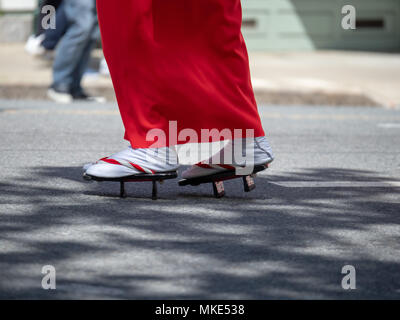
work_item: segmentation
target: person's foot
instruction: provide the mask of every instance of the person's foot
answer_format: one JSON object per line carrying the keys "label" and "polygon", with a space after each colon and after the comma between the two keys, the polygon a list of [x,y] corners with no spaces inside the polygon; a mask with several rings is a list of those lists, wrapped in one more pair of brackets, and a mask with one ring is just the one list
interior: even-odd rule
{"label": "person's foot", "polygon": [[48,89],[47,94],[48,98],[58,103],[64,103],[62,104],[72,103],[74,99],[69,90],[55,87],[56,86],[52,86]]}
{"label": "person's foot", "polygon": [[45,34],[38,35],[40,36],[31,35],[28,39],[25,46],[25,51],[31,55],[34,56],[40,56],[45,55],[46,51],[46,49],[42,46],[42,42],[43,42],[45,38]]}
{"label": "person's foot", "polygon": [[99,73],[104,76],[110,76],[110,73],[108,65],[104,57],[100,62],[99,69]]}
{"label": "person's foot", "polygon": [[75,93],[71,93],[69,89],[65,87],[52,85],[48,90],[47,95],[50,99],[58,103],[63,103],[65,104],[75,102],[90,102],[105,103],[106,99],[103,97],[91,96],[81,90]]}
{"label": "person's foot", "polygon": [[176,171],[179,166],[177,159],[177,155],[174,149],[166,147],[164,148],[142,149],[134,149],[130,147],[107,158],[103,158],[92,164],[88,164],[83,167],[85,177],[89,179],[92,177],[101,178],[122,178],[135,175],[163,173]]}
{"label": "person's foot", "polygon": [[106,101],[107,100],[103,97],[99,96],[92,96],[83,91],[81,91],[79,92],[71,95],[74,101],[86,102],[90,102],[105,103]]}
{"label": "person's foot", "polygon": [[[182,173],[182,178],[187,179],[206,176],[231,170],[235,170],[236,168],[250,165],[254,166],[263,165],[267,165],[273,161],[274,157],[270,146],[265,136],[252,139],[251,141],[246,140],[245,147],[241,154],[243,157],[236,159],[234,150],[239,145],[243,145],[240,143],[233,143],[231,142],[219,152],[208,160],[194,165],[189,168]],[[248,158],[244,157],[244,153]]]}

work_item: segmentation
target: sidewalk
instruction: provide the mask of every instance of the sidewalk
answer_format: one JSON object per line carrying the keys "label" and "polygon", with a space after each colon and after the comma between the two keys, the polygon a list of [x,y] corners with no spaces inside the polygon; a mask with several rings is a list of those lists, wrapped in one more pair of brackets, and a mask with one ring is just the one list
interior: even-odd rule
{"label": "sidewalk", "polygon": [[[391,54],[333,51],[320,51],[318,52],[301,52],[275,53],[251,52],[250,55],[253,83],[259,103],[284,104],[331,105],[378,105],[390,108],[400,108],[400,54]],[[24,52],[23,44],[0,44],[0,98],[17,99],[40,99],[45,98],[45,91],[51,81],[50,63],[31,57]],[[106,77],[95,75],[85,77],[84,84],[91,92],[96,93],[100,92],[110,100],[114,99],[111,80]],[[96,62],[101,56],[101,51],[97,51],[93,54]]]}
{"label": "sidewalk", "polygon": [[293,93],[311,94],[315,93],[322,95],[358,97],[363,96],[379,105],[391,108],[400,108],[400,54],[334,51],[319,51],[317,52],[281,53],[250,53],[253,81],[256,91],[267,91],[274,92],[285,91]]}

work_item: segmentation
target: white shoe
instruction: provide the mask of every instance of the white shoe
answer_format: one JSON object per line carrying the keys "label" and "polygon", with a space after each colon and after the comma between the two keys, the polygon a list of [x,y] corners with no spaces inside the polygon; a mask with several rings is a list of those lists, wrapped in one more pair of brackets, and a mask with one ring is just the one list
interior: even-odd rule
{"label": "white shoe", "polygon": [[104,76],[110,76],[110,73],[108,65],[104,57],[100,62],[99,69],[99,73]]}
{"label": "white shoe", "polygon": [[57,91],[53,88],[49,88],[47,92],[47,96],[52,100],[58,103],[69,104],[67,103],[72,103],[74,99],[72,95],[71,94],[59,91]]}
{"label": "white shoe", "polygon": [[141,149],[134,149],[130,147],[107,158],[101,159],[93,164],[88,164],[83,167],[84,171],[84,176],[88,177],[107,178],[120,178],[143,174],[149,174],[164,173],[174,171],[179,167],[175,150],[167,147],[163,148]]}
{"label": "white shoe", "polygon": [[46,49],[42,46],[42,42],[43,42],[45,38],[45,34],[42,34],[38,36],[37,37],[33,35],[29,37],[26,43],[25,47],[25,51],[31,55],[34,56],[40,56],[45,54],[46,53]]}
{"label": "white shoe", "polygon": [[[208,160],[194,165],[182,173],[182,177],[185,179],[207,176],[222,172],[227,171],[246,166],[250,166],[267,165],[273,161],[274,157],[270,146],[266,138],[267,137],[260,137],[249,140],[250,139],[245,139],[238,141],[231,142],[215,155]],[[242,152],[240,156],[235,156],[235,149]],[[246,145],[243,151],[236,148],[243,146],[242,143]]]}
{"label": "white shoe", "polygon": [[91,96],[84,92],[80,92],[80,93],[73,95],[72,96],[72,97],[75,102],[83,102],[100,103],[106,103],[107,101],[105,97],[97,96]]}

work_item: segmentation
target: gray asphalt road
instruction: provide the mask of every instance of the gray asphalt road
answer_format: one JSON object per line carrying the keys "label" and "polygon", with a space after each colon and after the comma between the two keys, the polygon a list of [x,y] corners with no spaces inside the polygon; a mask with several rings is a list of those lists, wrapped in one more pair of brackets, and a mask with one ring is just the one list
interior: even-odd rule
{"label": "gray asphalt road", "polygon": [[[271,169],[257,178],[257,190],[245,195],[239,181],[226,182],[227,197],[220,200],[211,197],[211,186],[178,188],[176,180],[166,182],[160,189],[161,199],[155,202],[149,199],[151,186],[145,183],[128,185],[129,198],[121,200],[117,197],[118,185],[111,183],[86,183],[81,178],[81,165],[125,148],[121,122],[115,105],[77,105],[58,106],[48,102],[0,101],[0,278],[0,298],[141,298],[145,299],[178,298],[234,298],[276,299],[333,298],[346,299],[369,298],[400,298],[400,112],[375,108],[349,108],[260,106],[261,116],[277,158]],[[57,290],[45,291],[41,287],[43,265],[53,265],[57,272]],[[341,286],[342,268],[345,264],[356,267],[356,290],[344,291]]]}

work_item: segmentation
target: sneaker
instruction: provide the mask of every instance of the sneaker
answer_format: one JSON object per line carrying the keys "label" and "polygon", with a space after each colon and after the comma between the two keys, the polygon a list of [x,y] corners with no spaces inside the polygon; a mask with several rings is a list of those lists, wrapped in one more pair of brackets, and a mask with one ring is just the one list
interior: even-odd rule
{"label": "sneaker", "polygon": [[239,167],[243,167],[249,164],[244,155],[251,155],[254,151],[254,159],[251,159],[250,164],[254,166],[263,165],[267,165],[273,161],[274,157],[270,146],[265,136],[252,139],[249,143],[248,139],[242,140],[241,143],[245,144],[245,149],[242,153],[243,158],[235,160],[234,149],[239,144],[231,142],[215,155],[208,160],[202,162],[194,165],[182,173],[182,178],[189,179],[211,175],[225,171],[233,170]]}
{"label": "sneaker", "polygon": [[103,75],[104,76],[110,76],[110,73],[108,65],[104,57],[100,62],[99,69],[99,74]]}
{"label": "sneaker", "polygon": [[134,149],[130,147],[129,148],[105,158],[103,158],[93,164],[88,164],[83,167],[84,171],[84,177],[91,178],[89,177],[104,178],[121,178],[143,174],[151,174],[171,172],[176,171],[179,166],[177,159],[177,155],[174,149],[166,147],[162,148],[140,149]]}
{"label": "sneaker", "polygon": [[89,102],[105,103],[106,101],[107,100],[103,97],[99,96],[91,96],[86,93],[82,91],[79,91],[81,92],[72,95],[74,101]]}
{"label": "sneaker", "polygon": [[38,35],[40,36],[31,35],[28,39],[25,46],[25,51],[31,55],[34,56],[41,56],[45,54],[46,53],[46,49],[42,46],[42,42],[43,42],[45,38],[45,34]]}
{"label": "sneaker", "polygon": [[53,86],[48,89],[47,94],[48,98],[58,103],[69,104],[67,103],[72,103],[74,99],[72,95],[67,91],[65,90],[61,90]]}

